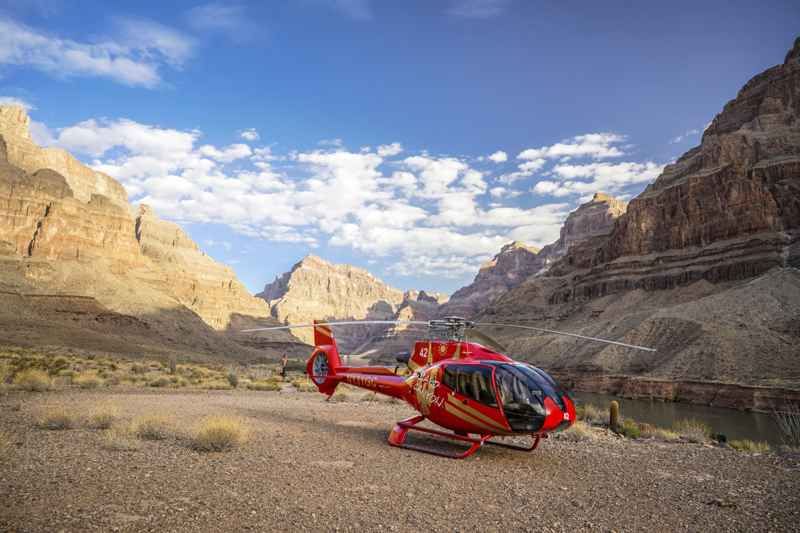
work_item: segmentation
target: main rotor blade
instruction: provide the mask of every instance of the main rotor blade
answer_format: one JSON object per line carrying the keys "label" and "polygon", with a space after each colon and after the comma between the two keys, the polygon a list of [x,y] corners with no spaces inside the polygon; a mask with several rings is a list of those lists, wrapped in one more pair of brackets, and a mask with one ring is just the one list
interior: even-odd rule
{"label": "main rotor blade", "polygon": [[275,330],[281,330],[306,327],[313,327],[317,325],[327,325],[331,326],[344,325],[371,324],[421,324],[428,325],[427,321],[392,320],[391,320],[356,320],[352,321],[329,321],[304,324],[293,324],[281,326],[257,328],[242,330],[240,330],[240,333]]}
{"label": "main rotor blade", "polygon": [[468,340],[471,337],[479,341],[480,343],[501,353],[507,353],[507,349],[503,345],[493,338],[474,327],[469,327],[465,330],[465,334]]}
{"label": "main rotor blade", "polygon": [[475,323],[476,326],[490,326],[507,327],[523,329],[553,334],[568,336],[588,340],[612,344],[635,349],[652,352],[656,352],[656,349],[652,348],[629,344],[621,342],[571,333],[529,326],[511,324],[491,323]]}

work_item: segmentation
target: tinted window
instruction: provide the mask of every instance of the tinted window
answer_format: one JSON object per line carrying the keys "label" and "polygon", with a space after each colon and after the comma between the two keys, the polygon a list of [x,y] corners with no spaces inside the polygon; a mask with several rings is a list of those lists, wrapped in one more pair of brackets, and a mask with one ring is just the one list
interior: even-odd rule
{"label": "tinted window", "polygon": [[516,431],[537,431],[544,422],[545,412],[543,401],[543,391],[527,372],[527,368],[509,364],[496,367],[496,379],[498,391],[505,415],[511,427]]}
{"label": "tinted window", "polygon": [[497,405],[494,390],[492,383],[492,372],[491,368],[481,366],[465,365],[446,365],[444,373],[443,382],[447,387],[456,392],[483,404],[494,407]]}

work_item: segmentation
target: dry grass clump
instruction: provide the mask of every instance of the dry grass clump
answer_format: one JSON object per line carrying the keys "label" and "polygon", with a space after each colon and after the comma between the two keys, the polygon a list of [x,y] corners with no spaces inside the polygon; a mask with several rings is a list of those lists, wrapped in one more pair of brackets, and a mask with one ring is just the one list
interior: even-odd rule
{"label": "dry grass clump", "polygon": [[576,418],[590,424],[599,425],[607,424],[608,420],[608,412],[592,404],[584,404],[576,406]]}
{"label": "dry grass clump", "polygon": [[677,432],[667,429],[656,427],[649,424],[641,424],[640,426],[642,438],[650,438],[661,441],[668,442],[672,442],[680,440],[680,436]]}
{"label": "dry grass clump", "polygon": [[72,378],[72,384],[79,387],[83,389],[92,389],[97,388],[103,385],[103,380],[99,378],[96,374],[90,373],[82,373]]}
{"label": "dry grass clump", "polygon": [[251,382],[247,384],[247,388],[251,390],[264,391],[277,391],[281,390],[281,385],[274,381],[268,380],[266,381],[257,381]]}
{"label": "dry grass clump", "polygon": [[329,401],[337,403],[341,402],[345,402],[349,400],[349,398],[348,394],[342,391],[338,391],[333,394],[329,399]]}
{"label": "dry grass clump", "polygon": [[200,382],[199,385],[201,389],[210,390],[231,390],[232,388],[227,382],[217,381],[209,381],[207,382]]}
{"label": "dry grass clump", "polygon": [[294,387],[300,392],[317,392],[317,387],[306,377],[301,377],[295,379],[291,382]]}
{"label": "dry grass clump", "polygon": [[166,417],[157,415],[145,416],[134,419],[130,427],[131,432],[137,437],[144,440],[164,440],[175,433],[175,429],[172,420]]}
{"label": "dry grass clump", "polygon": [[141,446],[129,428],[113,427],[102,432],[102,446],[106,449],[116,451],[131,451],[138,450]]}
{"label": "dry grass clump", "polygon": [[119,410],[116,406],[108,404],[110,405],[100,405],[91,410],[87,418],[87,426],[91,429],[97,429],[106,430],[112,427],[119,415]]}
{"label": "dry grass clump", "polygon": [[35,392],[42,392],[48,390],[51,386],[51,380],[47,373],[41,370],[30,368],[17,373],[13,381],[14,385],[23,390]]}
{"label": "dry grass clump", "polygon": [[731,440],[729,443],[730,447],[736,450],[741,451],[755,453],[767,453],[771,451],[770,445],[766,442],[762,441],[754,441],[747,439],[741,440]]}
{"label": "dry grass clump", "polygon": [[225,416],[213,416],[205,419],[198,425],[192,435],[191,441],[193,448],[199,451],[210,452],[217,452],[229,450],[245,442],[248,432],[243,422],[237,418]]}
{"label": "dry grass clump", "polygon": [[796,448],[800,447],[800,404],[790,405],[783,411],[773,413],[782,435],[782,439],[786,445],[792,448]]}
{"label": "dry grass clump", "polygon": [[711,428],[705,423],[699,420],[693,419],[683,419],[674,423],[673,428],[681,437],[691,442],[698,443],[702,443],[708,441],[711,436]]}
{"label": "dry grass clump", "polygon": [[639,424],[633,420],[627,418],[622,421],[618,430],[618,433],[628,438],[637,439],[642,436],[642,430]]}
{"label": "dry grass clump", "polygon": [[559,438],[572,442],[583,442],[593,440],[597,437],[586,422],[580,421],[576,421],[570,428],[560,433],[559,434]]}
{"label": "dry grass clump", "polygon": [[377,394],[374,392],[367,392],[367,393],[362,396],[361,395],[360,401],[363,402],[372,402],[377,401]]}
{"label": "dry grass clump", "polygon": [[77,417],[67,409],[61,406],[50,406],[44,408],[39,414],[36,423],[38,428],[50,430],[66,430],[75,427]]}
{"label": "dry grass clump", "polygon": [[168,378],[163,376],[152,380],[147,383],[148,386],[157,388],[166,387],[170,386],[173,382]]}

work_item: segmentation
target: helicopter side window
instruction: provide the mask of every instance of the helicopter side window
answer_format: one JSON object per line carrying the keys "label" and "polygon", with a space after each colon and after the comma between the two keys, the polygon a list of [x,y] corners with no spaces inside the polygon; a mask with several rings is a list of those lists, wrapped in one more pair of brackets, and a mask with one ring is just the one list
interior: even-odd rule
{"label": "helicopter side window", "polygon": [[496,407],[497,405],[494,389],[492,382],[492,369],[487,367],[472,365],[449,365],[445,367],[443,379],[443,384],[452,390],[487,406]]}

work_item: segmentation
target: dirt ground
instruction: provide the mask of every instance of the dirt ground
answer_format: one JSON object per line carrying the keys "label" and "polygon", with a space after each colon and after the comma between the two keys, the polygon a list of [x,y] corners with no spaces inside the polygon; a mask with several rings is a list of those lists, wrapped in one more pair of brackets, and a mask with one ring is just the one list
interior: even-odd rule
{"label": "dirt ground", "polygon": [[[259,531],[282,530],[362,531],[367,530],[515,531],[800,531],[800,461],[796,456],[758,455],[696,444],[629,441],[598,431],[590,442],[572,442],[562,438],[548,439],[532,454],[487,446],[471,459],[456,461],[387,446],[386,439],[393,422],[413,413],[403,405],[369,402],[326,403],[319,394],[293,392],[113,390],[0,394],[0,431],[10,434],[11,445],[0,468],[0,531]],[[80,416],[99,404],[112,403],[121,410],[118,425],[140,415],[165,415],[176,420],[176,435],[163,441],[141,441],[137,450],[108,450],[101,431],[81,428],[57,431],[36,428],[36,414],[49,405],[62,405]],[[202,453],[193,450],[182,435],[210,413],[240,416],[252,432],[245,445],[228,452]]]}

